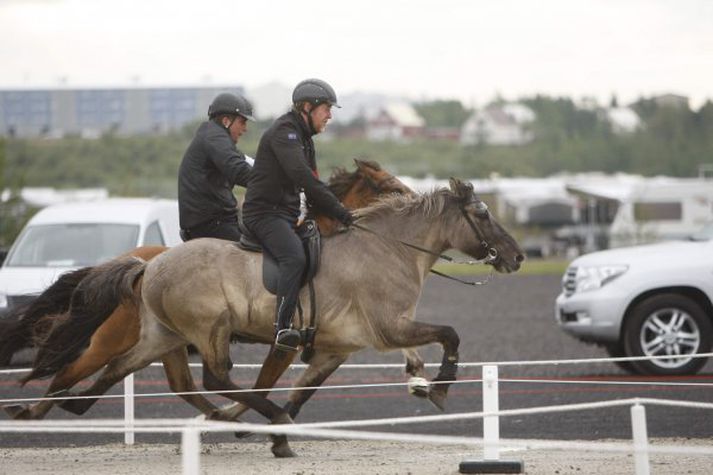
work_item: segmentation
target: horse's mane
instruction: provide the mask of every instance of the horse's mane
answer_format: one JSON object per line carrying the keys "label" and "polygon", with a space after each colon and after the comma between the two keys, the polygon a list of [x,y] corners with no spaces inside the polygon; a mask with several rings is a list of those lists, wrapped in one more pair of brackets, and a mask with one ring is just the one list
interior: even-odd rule
{"label": "horse's mane", "polygon": [[399,195],[393,194],[381,198],[373,204],[358,211],[358,216],[366,222],[396,216],[407,216],[416,214],[426,218],[431,218],[442,214],[447,206],[454,201],[456,197],[453,192],[445,188],[440,188],[431,192],[423,193],[418,193],[411,195]]}
{"label": "horse's mane", "polygon": [[[340,199],[344,198],[349,190],[360,177],[359,168],[353,172],[349,172],[345,168],[340,167],[335,169],[330,177],[328,186],[333,193]],[[377,171],[381,171],[381,167],[376,161],[362,160],[362,162],[371,168]]]}

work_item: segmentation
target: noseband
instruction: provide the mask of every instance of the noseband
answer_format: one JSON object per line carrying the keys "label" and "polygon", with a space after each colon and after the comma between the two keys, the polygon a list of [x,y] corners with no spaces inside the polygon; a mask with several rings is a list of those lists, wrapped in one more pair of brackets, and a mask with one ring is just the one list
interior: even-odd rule
{"label": "noseband", "polygon": [[498,252],[496,248],[490,245],[484,237],[482,233],[475,224],[466,210],[466,206],[469,204],[474,204],[476,208],[476,215],[480,218],[487,218],[489,215],[488,205],[475,197],[474,199],[465,205],[459,207],[468,224],[480,242],[482,247],[487,249],[487,256],[484,258],[477,261],[479,263],[483,263],[487,264],[495,261],[498,257]]}

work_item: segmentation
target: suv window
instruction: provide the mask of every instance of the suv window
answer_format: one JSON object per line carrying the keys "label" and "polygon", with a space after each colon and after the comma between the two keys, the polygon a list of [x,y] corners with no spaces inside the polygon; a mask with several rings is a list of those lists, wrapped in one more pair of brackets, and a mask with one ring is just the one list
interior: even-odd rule
{"label": "suv window", "polygon": [[143,244],[146,245],[157,245],[164,246],[165,242],[162,235],[158,221],[155,221],[149,225],[146,231]]}

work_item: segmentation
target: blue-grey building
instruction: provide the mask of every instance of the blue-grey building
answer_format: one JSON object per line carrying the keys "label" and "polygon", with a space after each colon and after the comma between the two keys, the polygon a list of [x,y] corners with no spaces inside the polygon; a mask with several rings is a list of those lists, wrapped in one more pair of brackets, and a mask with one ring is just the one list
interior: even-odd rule
{"label": "blue-grey building", "polygon": [[31,137],[39,136],[60,137],[70,134],[88,137],[97,137],[107,132],[125,135],[166,132],[180,127],[190,122],[206,117],[208,106],[214,97],[222,92],[244,93],[241,86],[212,87],[157,88],[21,90],[0,90],[0,136]]}

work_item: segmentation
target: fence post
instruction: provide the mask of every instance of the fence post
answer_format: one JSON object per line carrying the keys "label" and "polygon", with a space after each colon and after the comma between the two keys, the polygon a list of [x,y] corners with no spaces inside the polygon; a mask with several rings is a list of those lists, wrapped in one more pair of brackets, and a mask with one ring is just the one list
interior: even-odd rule
{"label": "fence post", "polygon": [[124,441],[126,445],[133,445],[135,440],[134,423],[135,418],[134,405],[134,374],[132,373],[124,378],[124,412],[125,426]]}
{"label": "fence post", "polygon": [[[494,365],[487,365],[482,368],[483,412],[495,412],[499,411],[499,395],[498,372],[498,367]],[[486,460],[491,460],[495,461],[499,460],[499,416],[485,416],[483,419],[483,437],[484,441],[483,458]]]}
{"label": "fence post", "polygon": [[[461,462],[459,466],[459,472],[467,474],[478,473],[522,473],[524,468],[522,461],[509,460],[505,461],[499,459],[499,416],[484,416],[483,421],[483,460],[466,460]],[[498,367],[494,365],[484,365],[482,369],[483,412],[499,412],[499,396]]]}
{"label": "fence post", "polygon": [[634,450],[635,470],[635,475],[649,475],[650,471],[649,461],[648,442],[646,418],[645,409],[643,405],[637,403],[631,406],[632,430]]}
{"label": "fence post", "polygon": [[200,433],[198,429],[194,427],[185,427],[182,431],[182,442],[181,446],[182,460],[182,475],[199,475],[200,471]]}

